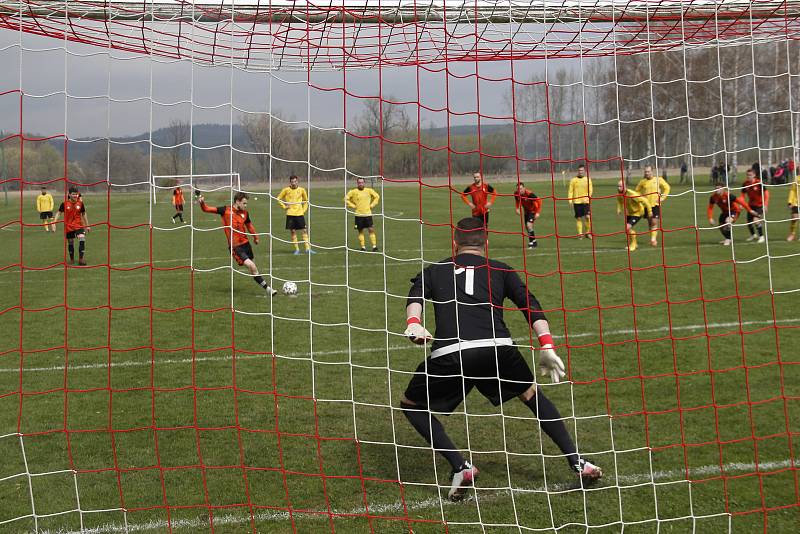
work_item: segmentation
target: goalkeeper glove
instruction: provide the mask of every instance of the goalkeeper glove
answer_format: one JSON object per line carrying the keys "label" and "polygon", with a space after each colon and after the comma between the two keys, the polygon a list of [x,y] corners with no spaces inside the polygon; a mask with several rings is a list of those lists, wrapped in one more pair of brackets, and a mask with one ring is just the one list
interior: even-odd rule
{"label": "goalkeeper glove", "polygon": [[432,335],[421,323],[419,318],[415,317],[409,317],[407,321],[407,327],[404,333],[404,335],[410,339],[413,343],[422,345],[432,340]]}
{"label": "goalkeeper glove", "polygon": [[565,377],[565,368],[562,360],[556,353],[553,347],[553,343],[552,336],[548,333],[537,336],[541,346],[540,350],[539,363],[540,374],[543,376],[550,376],[551,382],[557,383]]}

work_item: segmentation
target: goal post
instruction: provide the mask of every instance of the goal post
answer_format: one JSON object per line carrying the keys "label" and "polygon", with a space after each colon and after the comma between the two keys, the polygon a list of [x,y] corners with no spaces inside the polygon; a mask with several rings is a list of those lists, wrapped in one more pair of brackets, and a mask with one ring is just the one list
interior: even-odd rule
{"label": "goal post", "polygon": [[170,193],[177,187],[188,187],[192,195],[195,191],[206,192],[227,189],[234,191],[241,191],[241,177],[239,173],[218,173],[216,174],[167,175],[153,175],[150,184],[152,203],[157,205],[159,193],[165,194]]}

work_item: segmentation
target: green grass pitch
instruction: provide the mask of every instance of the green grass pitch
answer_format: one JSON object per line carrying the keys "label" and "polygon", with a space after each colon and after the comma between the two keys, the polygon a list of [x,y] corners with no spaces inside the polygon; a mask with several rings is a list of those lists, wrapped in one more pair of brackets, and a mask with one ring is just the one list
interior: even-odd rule
{"label": "green grass pitch", "polygon": [[[746,228],[734,228],[734,248],[718,246],[719,231],[707,228],[706,197],[676,186],[664,209],[665,232],[657,249],[641,234],[639,250],[629,256],[611,181],[597,181],[593,205],[595,241],[577,240],[569,204],[546,199],[537,228],[541,246],[529,254],[510,197],[500,197],[492,213],[491,255],[527,272],[530,286],[546,308],[572,382],[542,386],[564,415],[582,453],[604,468],[604,480],[584,492],[526,408],[515,400],[497,410],[475,393],[444,424],[457,444],[466,449],[483,472],[470,501],[453,505],[446,501],[449,472],[395,407],[424,351],[403,339],[405,298],[410,279],[425,261],[441,260],[450,250],[450,222],[468,214],[465,205],[445,187],[385,184],[377,224],[381,254],[359,253],[351,216],[342,209],[343,188],[311,184],[310,228],[317,255],[293,257],[281,210],[263,193],[254,193],[249,206],[257,230],[271,233],[255,248],[257,263],[278,288],[285,279],[298,283],[299,297],[266,299],[258,287],[231,264],[217,217],[186,207],[192,226],[171,225],[168,198],[150,207],[147,196],[113,187],[108,197],[96,187],[85,196],[92,229],[87,238],[88,268],[63,267],[64,237],[14,222],[37,223],[33,197],[12,194],[0,211],[0,330],[0,532],[95,530],[99,532],[145,532],[213,530],[219,532],[526,532],[624,532],[789,532],[800,523],[797,465],[791,462],[800,438],[800,340],[798,244],[787,242],[786,188],[773,189],[766,244],[745,243]],[[505,316],[520,345],[528,344],[529,331],[518,311]],[[207,195],[210,204],[227,203],[227,191]],[[550,183],[533,183],[539,196],[552,196]]]}

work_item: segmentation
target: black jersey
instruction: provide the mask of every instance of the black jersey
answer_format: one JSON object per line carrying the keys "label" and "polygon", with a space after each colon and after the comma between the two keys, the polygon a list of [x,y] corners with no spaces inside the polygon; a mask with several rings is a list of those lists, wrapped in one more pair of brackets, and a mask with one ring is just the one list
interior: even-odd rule
{"label": "black jersey", "polygon": [[462,349],[495,345],[512,345],[510,333],[503,319],[503,303],[506,298],[510,298],[525,315],[530,324],[545,317],[537,300],[528,290],[516,272],[507,264],[473,254],[461,254],[428,266],[412,280],[412,287],[408,296],[408,303],[416,302],[423,303],[422,299],[434,301],[436,328],[431,356],[436,357]]}

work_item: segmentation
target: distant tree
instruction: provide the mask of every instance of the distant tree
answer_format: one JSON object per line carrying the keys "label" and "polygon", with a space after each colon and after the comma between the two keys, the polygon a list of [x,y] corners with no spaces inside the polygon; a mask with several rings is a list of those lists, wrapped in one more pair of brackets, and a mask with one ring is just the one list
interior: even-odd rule
{"label": "distant tree", "polygon": [[176,119],[171,119],[166,129],[167,140],[170,146],[169,167],[167,174],[175,175],[188,174],[191,170],[188,153],[189,151],[184,144],[191,142],[191,124],[187,121]]}

